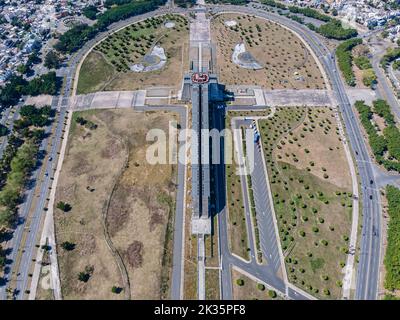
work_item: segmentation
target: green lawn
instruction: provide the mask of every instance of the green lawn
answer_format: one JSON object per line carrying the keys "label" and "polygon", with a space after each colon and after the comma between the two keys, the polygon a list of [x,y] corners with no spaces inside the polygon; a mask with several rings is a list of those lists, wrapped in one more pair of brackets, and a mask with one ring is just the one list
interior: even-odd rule
{"label": "green lawn", "polygon": [[115,73],[114,67],[108,63],[100,53],[94,51],[90,53],[83,63],[80,72],[77,89],[77,94],[84,94],[97,91],[101,91],[107,83],[109,81],[110,81]]}

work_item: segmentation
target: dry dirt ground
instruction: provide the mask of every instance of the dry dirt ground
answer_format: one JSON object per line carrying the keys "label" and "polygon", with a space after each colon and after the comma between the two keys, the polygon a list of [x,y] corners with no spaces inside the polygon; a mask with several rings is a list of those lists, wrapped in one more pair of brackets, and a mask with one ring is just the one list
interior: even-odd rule
{"label": "dry dirt ground", "polygon": [[[229,14],[224,14],[216,17],[212,22],[212,38],[217,47],[217,63],[221,82],[230,85],[244,84],[253,85],[259,85],[267,89],[302,89],[306,88],[317,89],[325,89],[325,84],[322,75],[315,61],[302,42],[295,34],[273,22],[245,15]],[[233,63],[231,58],[235,45],[243,41],[247,49],[263,68],[259,70],[251,70],[242,68]],[[237,26],[231,27],[224,25],[227,20],[233,20],[237,22]]]}
{"label": "dry dirt ground", "polygon": [[[252,279],[249,278],[237,270],[233,269],[231,273],[232,275],[233,296],[233,300],[271,300],[280,299],[279,297],[273,298],[268,295],[269,291],[265,286],[263,291],[257,287],[258,283]],[[237,283],[238,278],[244,281],[243,285],[241,287]]]}
{"label": "dry dirt ground", "polygon": [[[98,110],[74,113],[67,150],[57,189],[56,202],[65,201],[73,207],[68,213],[55,208],[56,236],[58,247],[62,292],[64,299],[122,299],[130,296],[133,299],[159,299],[162,295],[162,276],[168,278],[163,284],[168,287],[169,270],[164,271],[169,265],[163,267],[163,263],[170,253],[166,249],[167,229],[173,219],[175,195],[175,168],[171,165],[149,165],[145,158],[145,151],[149,144],[145,138],[149,128],[159,128],[167,132],[169,121],[176,119],[176,114],[163,112],[136,112],[132,110]],[[123,261],[122,272],[106,241],[106,233]],[[97,129],[91,130],[76,123],[76,116],[80,116],[98,125]],[[78,274],[88,267],[94,271],[87,282],[78,281]],[[65,240],[75,244],[75,248],[69,252],[60,246]],[[122,293],[116,294],[111,292],[113,286],[123,288]],[[126,286],[123,276],[128,275],[130,286]]]}
{"label": "dry dirt ground", "polygon": [[[102,90],[110,91],[143,89],[150,86],[157,86],[180,87],[183,78],[184,72],[188,70],[188,50],[189,32],[188,22],[184,17],[176,15],[164,15],[164,16],[147,20],[128,26],[107,38],[96,46],[83,63],[78,82],[78,93],[82,94]],[[144,72],[134,72],[129,69],[129,65],[142,62],[143,57],[157,44],[163,48],[167,57],[167,64],[159,70]],[[175,23],[175,28],[166,28],[165,24],[168,20]],[[97,76],[92,76],[94,71]]]}

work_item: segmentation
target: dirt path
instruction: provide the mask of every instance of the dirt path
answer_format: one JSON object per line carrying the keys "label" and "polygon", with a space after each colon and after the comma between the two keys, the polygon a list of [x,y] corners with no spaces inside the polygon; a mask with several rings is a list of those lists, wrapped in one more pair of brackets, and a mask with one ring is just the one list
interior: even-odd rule
{"label": "dirt path", "polygon": [[131,300],[131,293],[129,277],[126,267],[120,254],[113,244],[107,226],[107,218],[109,211],[110,205],[112,198],[120,180],[123,175],[129,161],[129,149],[127,141],[123,140],[122,142],[125,147],[126,152],[126,156],[124,160],[124,163],[117,175],[114,182],[110,195],[106,201],[102,213],[102,221],[105,240],[116,262],[121,273],[123,283],[125,298],[127,300]]}

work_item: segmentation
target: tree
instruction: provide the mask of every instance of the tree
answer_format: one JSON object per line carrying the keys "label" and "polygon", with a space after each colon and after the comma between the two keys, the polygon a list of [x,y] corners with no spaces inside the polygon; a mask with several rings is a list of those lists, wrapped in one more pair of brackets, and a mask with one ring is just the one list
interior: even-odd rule
{"label": "tree", "polygon": [[10,227],[14,221],[15,219],[15,212],[10,209],[6,208],[8,209],[1,210],[0,213],[0,227]]}
{"label": "tree", "polygon": [[61,210],[65,212],[67,212],[71,210],[72,209],[71,205],[65,202],[61,201],[59,202],[58,202],[56,207]]}
{"label": "tree", "polygon": [[59,78],[57,78],[56,73],[52,71],[48,73],[35,78],[31,80],[25,89],[25,93],[29,95],[35,96],[43,94],[56,95],[61,86],[61,82]]}
{"label": "tree", "polygon": [[6,254],[5,249],[4,251],[0,245],[0,270],[1,272],[6,264],[7,259],[6,258]]}
{"label": "tree", "polygon": [[352,68],[352,64],[353,58],[351,53],[353,48],[357,45],[362,43],[362,39],[358,38],[352,39],[346,41],[342,43],[338,46],[336,51],[336,55],[338,62],[339,67],[344,77],[347,84],[351,86],[355,86],[355,77]]}
{"label": "tree", "polygon": [[268,295],[272,298],[276,298],[277,297],[277,293],[273,290],[269,290],[268,293]]}
{"label": "tree", "polygon": [[257,287],[260,291],[264,291],[265,289],[265,285],[264,285],[260,283],[259,284],[258,282]]}
{"label": "tree", "polygon": [[84,271],[79,273],[78,275],[78,279],[83,282],[87,282],[89,280],[93,273],[94,269],[94,267],[90,265],[87,265]]}
{"label": "tree", "polygon": [[17,104],[21,96],[25,93],[25,89],[28,82],[20,76],[12,76],[9,80],[7,84],[1,89],[0,96],[0,104],[4,107],[8,107]]}
{"label": "tree", "polygon": [[0,137],[7,135],[9,131],[7,127],[2,124],[0,124]]}
{"label": "tree", "polygon": [[368,69],[363,71],[363,76],[362,80],[364,85],[370,87],[375,84],[377,83],[377,77],[373,69]]}
{"label": "tree", "polygon": [[243,286],[244,284],[244,280],[242,279],[237,279],[237,281],[236,282],[238,286]]}
{"label": "tree", "polygon": [[61,60],[59,56],[55,51],[52,50],[48,52],[45,58],[45,62],[44,65],[49,69],[59,69],[61,65]]}
{"label": "tree", "polygon": [[90,275],[89,274],[84,272],[80,272],[78,275],[78,280],[82,282],[86,282],[85,283],[90,279]]}
{"label": "tree", "polygon": [[83,15],[87,17],[88,19],[95,20],[97,15],[98,11],[97,7],[93,5],[91,5],[83,9]]}
{"label": "tree", "polygon": [[70,251],[74,250],[76,245],[75,244],[68,241],[66,241],[62,243],[61,246],[64,250],[69,251]]}
{"label": "tree", "polygon": [[388,228],[387,247],[384,262],[386,270],[385,281],[385,288],[392,291],[400,289],[400,266],[399,262],[400,250],[400,214],[399,216],[400,208],[400,189],[393,186],[388,185],[386,188],[386,197],[388,201],[389,224]]}
{"label": "tree", "polygon": [[111,293],[119,294],[122,290],[122,288],[115,286],[113,286],[111,290],[113,292]]}

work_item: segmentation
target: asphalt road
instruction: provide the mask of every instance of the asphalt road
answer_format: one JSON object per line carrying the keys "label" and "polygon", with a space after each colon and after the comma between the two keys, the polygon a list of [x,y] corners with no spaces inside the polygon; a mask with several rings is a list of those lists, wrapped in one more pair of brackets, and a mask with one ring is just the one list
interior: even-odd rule
{"label": "asphalt road", "polygon": [[350,144],[351,144],[357,164],[361,182],[363,210],[363,227],[361,241],[360,261],[358,267],[357,274],[356,299],[376,299],[377,297],[380,257],[380,232],[381,228],[380,215],[381,211],[380,202],[380,198],[378,190],[369,187],[371,179],[374,180],[372,161],[368,154],[366,146],[356,119],[354,111],[346,94],[344,85],[336,65],[333,53],[322,43],[317,35],[309,30],[304,26],[293,21],[285,17],[248,7],[228,6],[216,6],[211,10],[215,13],[222,12],[238,12],[252,14],[258,16],[280,23],[296,32],[305,40],[315,53],[323,66],[332,84],[332,88],[338,101],[340,110],[343,117]]}

